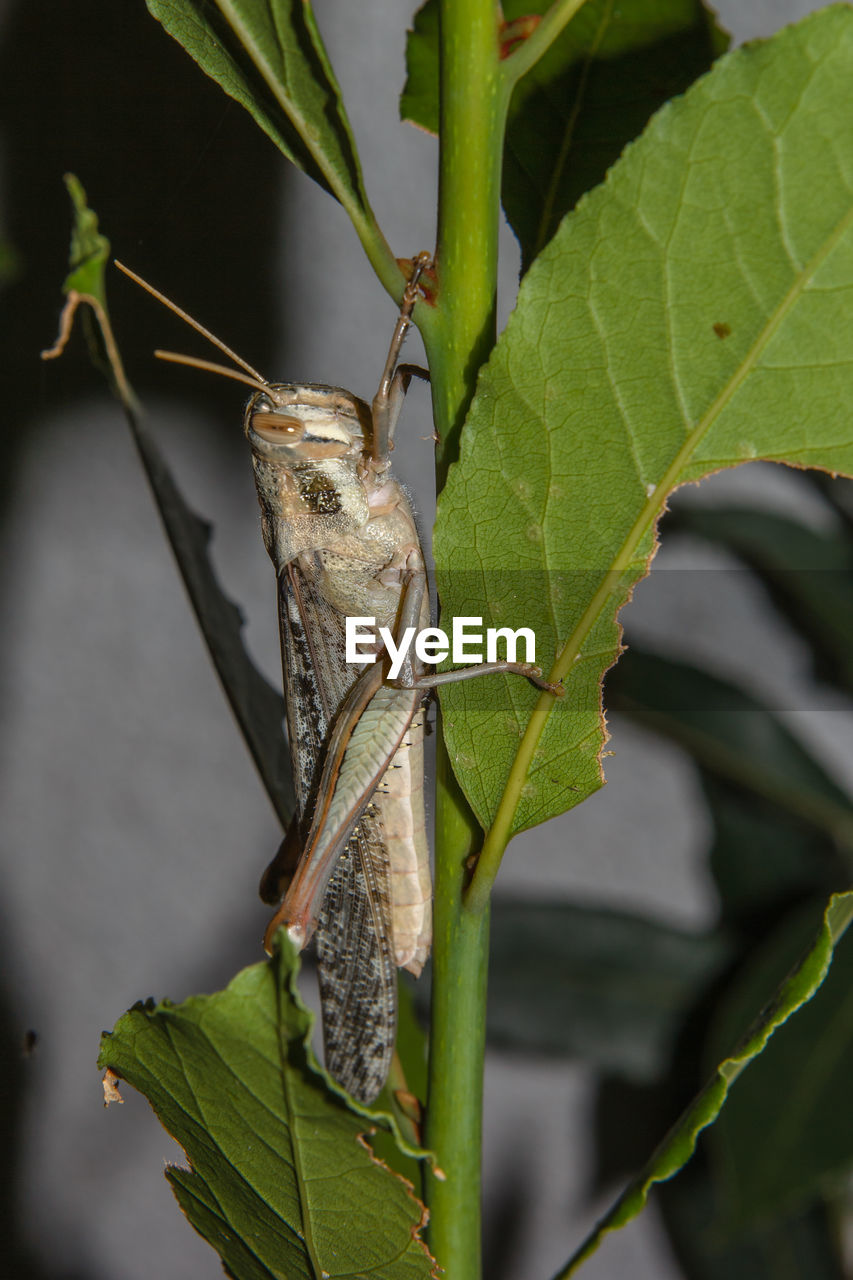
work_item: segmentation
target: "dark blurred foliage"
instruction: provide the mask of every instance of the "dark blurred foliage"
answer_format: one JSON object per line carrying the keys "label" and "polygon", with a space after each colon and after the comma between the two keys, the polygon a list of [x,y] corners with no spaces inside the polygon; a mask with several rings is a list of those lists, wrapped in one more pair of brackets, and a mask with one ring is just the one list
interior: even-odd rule
{"label": "dark blurred foliage", "polygon": [[[73,4],[56,4],[54,0],[26,0],[12,5],[0,34],[0,103],[6,182],[4,235],[19,263],[15,277],[2,296],[6,319],[2,349],[4,400],[2,476],[7,492],[13,481],[18,444],[33,413],[92,392],[95,382],[87,359],[69,359],[45,365],[38,356],[55,338],[71,224],[70,204],[61,178],[67,170],[78,174],[117,256],[145,275],[215,332],[241,346],[249,360],[264,368],[279,337],[272,305],[271,266],[281,231],[284,162],[243,109],[224,96],[139,4],[117,4],[110,0],[78,0]],[[114,271],[110,283],[113,318],[132,381],[144,383],[147,397],[159,390],[214,414],[221,392],[215,380],[178,378],[151,358],[156,345],[198,350],[188,329]]]}
{"label": "dark blurred foliage", "polygon": [[[14,489],[21,445],[32,420],[54,408],[98,393],[102,386],[85,355],[80,337],[72,338],[72,357],[45,364],[39,355],[56,337],[71,227],[71,209],[62,174],[76,172],[86,189],[114,252],[263,368],[282,339],[272,301],[271,266],[282,229],[284,162],[246,113],[207,79],[149,15],[143,2],[118,4],[113,0],[18,0],[5,6],[0,31],[0,125],[3,143],[5,216],[0,235],[13,256],[14,272],[1,292],[4,321],[0,358],[4,408],[0,464],[0,514]],[[113,320],[131,378],[147,399],[159,393],[199,408],[220,431],[220,447],[239,449],[243,441],[217,407],[222,395],[215,379],[178,377],[151,357],[156,346],[199,351],[200,340],[114,270],[109,283]],[[28,1061],[29,1042],[12,992],[0,988],[0,1230],[3,1276],[11,1280],[79,1280],[68,1269],[46,1276],[20,1234],[16,1196]],[[117,407],[116,429],[124,429]]]}

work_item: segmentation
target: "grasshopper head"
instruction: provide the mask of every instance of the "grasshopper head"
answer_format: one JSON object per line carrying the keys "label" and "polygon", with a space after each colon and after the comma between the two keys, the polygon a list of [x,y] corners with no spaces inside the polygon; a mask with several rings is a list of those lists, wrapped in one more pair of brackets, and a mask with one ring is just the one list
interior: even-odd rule
{"label": "grasshopper head", "polygon": [[370,517],[368,497],[358,471],[370,442],[370,409],[366,403],[339,388],[301,384],[267,384],[253,395],[245,410],[244,429],[252,450],[255,480],[263,516],[264,541],[278,571],[298,555],[331,547],[361,528]]}
{"label": "grasshopper head", "polygon": [[341,389],[322,385],[298,384],[271,384],[251,397],[245,411],[244,431],[257,458],[291,467],[329,459],[360,457],[370,437],[370,409],[365,402]]}

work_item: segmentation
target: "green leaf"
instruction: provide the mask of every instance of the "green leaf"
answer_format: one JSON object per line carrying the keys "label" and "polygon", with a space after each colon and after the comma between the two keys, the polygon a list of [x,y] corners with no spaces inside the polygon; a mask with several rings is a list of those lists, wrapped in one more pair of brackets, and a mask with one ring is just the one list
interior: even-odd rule
{"label": "green leaf", "polygon": [[[676,94],[684,91],[728,46],[728,38],[699,0],[621,0],[589,0],[515,88],[509,107],[504,152],[502,198],[506,215],[521,244],[523,271],[552,236],[561,219],[583,193],[600,182],[627,142],[638,136],[654,111]],[[437,135],[439,126],[438,0],[428,0],[416,14],[407,42],[407,81],[401,97],[401,117]],[[507,23],[549,10],[551,0],[507,0],[502,9]]]}
{"label": "green leaf", "polygon": [[656,523],[673,488],[740,461],[762,458],[836,471],[853,472],[853,348],[853,119],[848,106],[853,71],[853,9],[838,5],[725,57],[685,95],[666,106],[597,188],[569,215],[522,282],[518,305],[483,372],[463,436],[461,455],[440,498],[435,548],[440,593],[447,615],[481,615],[487,624],[534,629],[539,662],[565,681],[566,696],[559,700],[502,677],[447,686],[442,692],[446,741],[460,784],[483,826],[496,823],[495,842],[576,804],[602,784],[600,679],[619,654],[617,615],[654,555]]}
{"label": "green leaf", "polygon": [[415,14],[412,27],[407,34],[406,53],[407,78],[400,98],[400,115],[402,119],[436,135],[439,131],[439,0],[426,0]]}
{"label": "green leaf", "polygon": [[312,1018],[299,1000],[295,985],[298,958],[280,931],[280,951],[272,961],[241,971],[223,992],[191,998],[181,1004],[136,1004],[103,1039],[99,1062],[145,1094],[164,1125],[186,1151],[189,1168],[170,1168],[166,1174],[189,1221],[219,1253],[229,1274],[240,1280],[266,1280],[271,1277],[363,1276],[383,1280],[413,1280],[434,1275],[432,1261],[419,1238],[425,1212],[403,1181],[373,1159],[362,1137],[371,1129],[370,1113],[348,1110],[342,1095],[316,1063],[308,1045]]}
{"label": "green leaf", "polygon": [[223,90],[246,108],[283,154],[334,195],[350,211],[357,209],[363,216],[371,218],[355,146],[338,87],[315,21],[309,0],[146,0],[149,11]]}
{"label": "green leaf", "polygon": [[[671,98],[687,89],[728,46],[729,37],[715,24],[713,14],[698,0],[589,0],[517,87],[509,107],[502,184],[502,205],[521,246],[523,271],[553,236],[561,220],[585,192],[597,185],[628,142],[640,135],[652,114]],[[508,19],[532,10],[522,0],[504,8]],[[539,0],[533,11],[544,13],[550,5]]]}
{"label": "green leaf", "polygon": [[682,505],[671,527],[722,545],[738,557],[758,575],[781,614],[814,649],[817,676],[853,691],[853,656],[849,639],[853,631],[853,541],[845,527],[833,532],[819,531],[778,513],[731,506],[714,509]]}
{"label": "green leaf", "polygon": [[829,1207],[822,1202],[773,1220],[733,1238],[720,1230],[713,1182],[706,1167],[698,1168],[695,1160],[682,1175],[658,1188],[658,1201],[674,1252],[686,1280],[781,1280],[845,1280],[847,1273],[843,1263],[836,1225]]}
{"label": "green leaf", "polygon": [[88,206],[86,193],[78,177],[71,172],[64,175],[64,181],[72,203],[73,214],[72,233],[69,254],[69,272],[63,284],[63,293],[67,294],[74,290],[95,298],[106,308],[104,276],[110,253],[110,241],[100,232],[97,214]]}
{"label": "green leaf", "polygon": [[[394,1055],[388,1080],[373,1107],[390,1113],[395,1119],[395,1132],[380,1128],[371,1139],[371,1147],[378,1158],[411,1183],[420,1193],[423,1166],[420,1160],[420,1134],[427,1091],[427,1035],[417,1016],[414,991],[415,985],[398,969],[397,998],[397,1026]],[[398,1132],[406,1139],[406,1148],[402,1149],[397,1137]],[[418,1149],[418,1157],[411,1154],[413,1147]],[[397,1090],[402,1090],[405,1096],[401,1098]]]}
{"label": "green leaf", "polygon": [[811,999],[827,975],[834,948],[853,918],[853,896],[852,892],[833,896],[826,909],[819,934],[799,965],[781,985],[770,1003],[760,1013],[745,1038],[714,1070],[708,1082],[666,1136],[641,1172],[637,1175],[558,1275],[558,1280],[571,1276],[597,1248],[604,1235],[627,1224],[643,1209],[653,1184],[672,1178],[693,1154],[699,1133],[717,1119],[732,1084],[744,1070],[764,1049],[773,1034],[802,1006]]}
{"label": "green leaf", "polygon": [[67,172],[64,181],[71,200],[73,213],[71,241],[69,251],[69,270],[62,287],[66,300],[60,320],[59,334],[53,348],[41,352],[42,359],[54,359],[63,353],[77,313],[81,314],[81,325],[91,361],[107,380],[113,392],[131,415],[136,409],[136,400],[123,369],[121,358],[111,327],[106,300],[105,272],[110,252],[109,240],[99,232],[97,215],[88,206],[85,190],[76,175]]}
{"label": "green leaf", "polygon": [[417,1015],[415,992],[419,987],[402,970],[398,970],[398,995],[396,1053],[399,1057],[407,1088],[422,1104],[426,1102],[428,1088],[427,1067],[427,1038],[424,1028]]}
{"label": "green leaf", "polygon": [[[836,949],[829,973],[817,994],[799,1016],[780,1029],[752,1069],[737,1081],[725,1110],[710,1136],[710,1149],[719,1182],[723,1228],[735,1232],[798,1208],[840,1181],[853,1165],[853,1127],[849,1122],[849,1098],[853,1037],[853,939],[849,935]],[[717,1016],[716,1042],[745,1023],[750,1013],[771,995],[779,979],[802,952],[803,939],[814,929],[814,911],[806,908],[781,924],[729,990]]]}
{"label": "green leaf", "polygon": [[497,898],[492,910],[487,1031],[491,1045],[516,1051],[576,1056],[607,1070],[641,1081],[654,1079],[663,1073],[684,1015],[727,963],[731,947],[722,935],[688,933],[630,914],[563,903],[525,903]]}

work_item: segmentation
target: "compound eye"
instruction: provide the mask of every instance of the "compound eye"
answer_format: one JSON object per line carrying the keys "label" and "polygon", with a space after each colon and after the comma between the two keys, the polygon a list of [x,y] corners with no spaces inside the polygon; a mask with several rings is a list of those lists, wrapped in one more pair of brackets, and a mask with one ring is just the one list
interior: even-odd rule
{"label": "compound eye", "polygon": [[271,403],[265,405],[257,403],[251,415],[250,424],[251,429],[264,440],[276,444],[288,444],[300,442],[304,434],[304,423],[299,419],[273,411]]}

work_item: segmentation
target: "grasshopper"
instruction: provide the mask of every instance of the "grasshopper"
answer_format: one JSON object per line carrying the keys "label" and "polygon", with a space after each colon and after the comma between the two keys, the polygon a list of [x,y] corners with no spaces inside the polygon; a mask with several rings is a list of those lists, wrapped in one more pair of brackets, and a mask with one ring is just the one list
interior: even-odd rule
{"label": "grasshopper", "polygon": [[[427,575],[411,504],[389,466],[394,432],[410,379],[427,372],[398,361],[429,254],[414,259],[377,393],[370,404],[342,389],[325,385],[269,383],[220,341],[133,273],[125,271],[226,353],[243,372],[166,351],[159,357],[223,373],[255,388],[244,412],[244,432],[251,450],[265,545],[275,567],[287,722],[297,801],[295,819],[261,882],[261,898],[279,905],[264,936],[267,951],[282,925],[300,949],[316,937],[327,1069],[350,1094],[368,1105],[386,1082],[396,1035],[396,967],[420,975],[431,944],[431,882],[425,824],[423,769],[423,695],[435,685],[492,671],[516,672],[557,693],[532,664],[500,661],[435,674],[407,655],[391,680],[380,628],[398,637],[430,623]],[[376,619],[366,651],[376,660],[356,666],[344,660],[347,617]]]}

